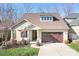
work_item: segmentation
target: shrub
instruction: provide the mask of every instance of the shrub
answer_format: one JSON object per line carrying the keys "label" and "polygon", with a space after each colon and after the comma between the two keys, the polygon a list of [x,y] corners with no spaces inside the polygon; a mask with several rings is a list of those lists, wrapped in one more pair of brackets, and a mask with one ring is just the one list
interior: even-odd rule
{"label": "shrub", "polygon": [[26,45],[30,44],[30,40],[26,40]]}
{"label": "shrub", "polygon": [[66,44],[69,44],[69,40],[64,40],[65,45]]}
{"label": "shrub", "polygon": [[3,49],[7,49],[7,47],[6,42],[2,42],[1,48]]}
{"label": "shrub", "polygon": [[41,43],[37,41],[36,45],[38,46],[42,46],[42,43]]}
{"label": "shrub", "polygon": [[17,40],[12,39],[11,41],[13,45],[16,45],[17,44]]}
{"label": "shrub", "polygon": [[23,46],[26,44],[26,40],[22,39],[20,42],[20,45],[24,45]]}
{"label": "shrub", "polygon": [[23,40],[19,41],[18,40],[18,45],[21,46],[29,45],[30,43],[30,41],[28,40],[21,39]]}
{"label": "shrub", "polygon": [[69,43],[73,42],[72,41],[72,39],[69,39]]}
{"label": "shrub", "polygon": [[12,40],[10,41],[4,41],[1,46],[3,48],[1,49],[6,49],[10,48],[17,47],[17,40]]}

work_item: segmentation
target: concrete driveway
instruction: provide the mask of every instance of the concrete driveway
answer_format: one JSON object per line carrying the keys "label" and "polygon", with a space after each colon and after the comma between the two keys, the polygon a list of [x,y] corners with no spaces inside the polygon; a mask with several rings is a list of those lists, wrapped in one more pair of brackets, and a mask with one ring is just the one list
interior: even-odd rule
{"label": "concrete driveway", "polygon": [[48,43],[50,44],[45,44],[42,46],[41,46],[38,56],[79,56],[79,53],[74,50],[66,45],[67,44],[61,43]]}

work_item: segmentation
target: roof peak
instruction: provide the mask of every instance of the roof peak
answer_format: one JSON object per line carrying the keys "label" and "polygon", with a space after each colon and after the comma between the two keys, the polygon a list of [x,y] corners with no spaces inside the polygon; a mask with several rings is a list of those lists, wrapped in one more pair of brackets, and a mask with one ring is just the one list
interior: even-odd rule
{"label": "roof peak", "polygon": [[23,13],[26,14],[57,14],[60,15],[58,13]]}

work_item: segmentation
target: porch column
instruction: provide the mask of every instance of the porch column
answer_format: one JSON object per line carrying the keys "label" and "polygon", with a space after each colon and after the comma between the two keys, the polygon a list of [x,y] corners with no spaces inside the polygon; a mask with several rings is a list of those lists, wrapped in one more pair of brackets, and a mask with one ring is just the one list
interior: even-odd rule
{"label": "porch column", "polygon": [[68,31],[64,31],[66,32],[63,32],[63,42],[66,43],[64,42],[68,41]]}
{"label": "porch column", "polygon": [[31,42],[32,40],[32,30],[29,30],[29,38]]}
{"label": "porch column", "polygon": [[30,30],[28,30],[27,33],[27,40],[30,40]]}
{"label": "porch column", "polygon": [[37,30],[37,42],[41,43],[41,34],[40,30]]}

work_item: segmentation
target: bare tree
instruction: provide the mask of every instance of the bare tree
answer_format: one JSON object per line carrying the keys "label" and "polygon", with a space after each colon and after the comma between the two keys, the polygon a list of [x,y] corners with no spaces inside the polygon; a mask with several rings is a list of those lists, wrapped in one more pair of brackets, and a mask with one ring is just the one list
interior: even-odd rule
{"label": "bare tree", "polygon": [[1,22],[4,28],[3,32],[4,30],[4,37],[6,42],[8,37],[9,31],[9,29],[8,28],[13,25],[15,20],[14,21],[16,14],[14,11],[12,4],[5,4],[7,5],[3,4],[0,6],[0,14]]}
{"label": "bare tree", "polygon": [[38,7],[37,10],[38,13],[45,13],[47,12],[43,9],[45,8]]}
{"label": "bare tree", "polygon": [[53,6],[52,12],[55,13],[61,14],[60,13],[60,7],[57,3],[55,6]]}
{"label": "bare tree", "polygon": [[57,4],[53,6],[48,6],[47,4],[45,5],[40,6],[37,8],[37,12],[42,13],[60,13],[60,8],[58,4],[57,6]]}
{"label": "bare tree", "polygon": [[33,9],[33,8],[31,4],[24,4],[26,3],[22,4],[23,6],[23,10],[27,13],[31,13]]}
{"label": "bare tree", "polygon": [[63,8],[62,9],[65,15],[65,16],[70,14],[70,13],[74,12],[74,4],[72,3],[68,3],[70,4],[67,3],[65,4],[63,4]]}
{"label": "bare tree", "polygon": [[39,13],[56,13],[61,14],[61,10],[65,15],[65,16],[73,12],[74,12],[74,4],[72,3],[67,4],[69,3],[63,3],[65,4],[56,4],[51,6],[51,7],[47,5],[43,5],[38,7],[37,10]]}
{"label": "bare tree", "polygon": [[48,5],[41,5],[43,6],[39,6],[36,11],[39,13],[49,13],[50,11],[49,12],[50,8],[50,5],[48,8]]}

